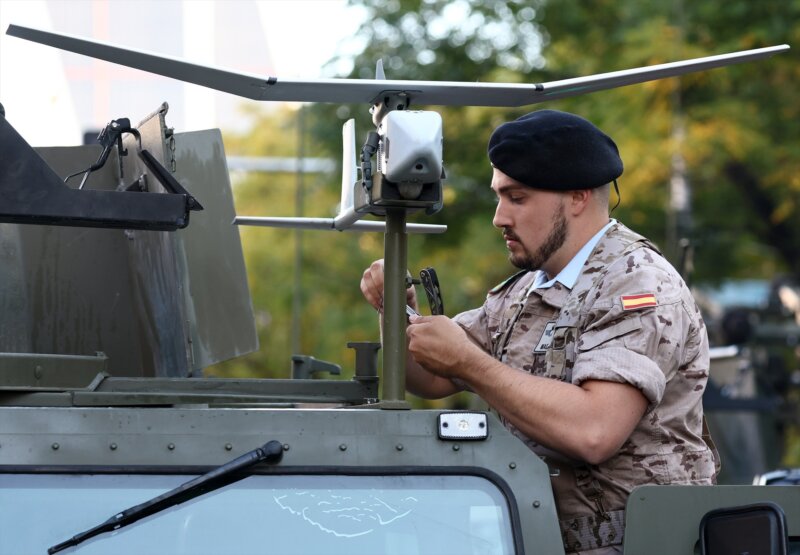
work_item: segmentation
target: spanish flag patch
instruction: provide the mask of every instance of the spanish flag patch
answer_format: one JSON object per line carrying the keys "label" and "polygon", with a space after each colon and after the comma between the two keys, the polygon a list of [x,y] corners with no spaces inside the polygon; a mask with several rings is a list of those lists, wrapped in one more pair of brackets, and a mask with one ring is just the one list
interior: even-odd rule
{"label": "spanish flag patch", "polygon": [[623,310],[632,310],[649,307],[653,307],[657,306],[657,302],[655,296],[651,293],[644,294],[623,296],[620,297]]}

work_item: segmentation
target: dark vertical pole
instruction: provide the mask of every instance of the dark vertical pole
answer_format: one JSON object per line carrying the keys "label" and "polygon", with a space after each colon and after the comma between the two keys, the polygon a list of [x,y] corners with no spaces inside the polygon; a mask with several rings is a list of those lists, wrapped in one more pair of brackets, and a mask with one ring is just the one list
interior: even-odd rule
{"label": "dark vertical pole", "polygon": [[[295,239],[294,270],[295,278],[293,288],[291,330],[291,354],[300,354],[301,350],[302,316],[303,293],[302,282],[302,245],[303,231],[297,228],[294,232]],[[304,125],[305,109],[301,106],[298,111],[297,119],[298,135],[297,155],[298,163],[296,178],[295,213],[297,217],[304,217],[304,184],[305,132]]]}
{"label": "dark vertical pole", "polygon": [[408,408],[405,398],[406,350],[406,293],[407,253],[407,237],[405,229],[406,213],[404,209],[388,209],[386,219],[385,250],[384,317],[383,333],[384,337],[382,391],[381,405],[386,408]]}
{"label": "dark vertical pole", "polygon": [[[667,247],[666,252],[669,259],[677,265],[684,254],[681,244],[689,238],[693,231],[691,195],[692,195],[691,185],[682,150],[685,146],[686,124],[682,104],[681,78],[676,78],[672,95],[673,109],[673,122],[672,137],[674,148],[671,163],[671,174],[669,188],[670,195],[667,222]],[[673,0],[676,21],[678,50],[676,57],[681,58],[685,33],[686,19],[683,0]]]}

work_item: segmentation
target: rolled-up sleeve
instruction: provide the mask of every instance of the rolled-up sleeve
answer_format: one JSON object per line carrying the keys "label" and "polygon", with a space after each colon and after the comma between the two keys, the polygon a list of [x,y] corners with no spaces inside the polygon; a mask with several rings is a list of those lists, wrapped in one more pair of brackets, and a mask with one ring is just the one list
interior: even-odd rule
{"label": "rolled-up sleeve", "polygon": [[[680,350],[685,342],[689,320],[680,290],[672,284],[673,277],[656,269],[646,269],[634,278],[622,276],[614,280],[595,305],[587,309],[586,319],[591,323],[584,328],[577,342],[575,363],[572,374],[572,382],[579,385],[588,380],[602,380],[629,384],[639,389],[648,401],[648,412],[652,411],[662,400],[667,383],[680,367]],[[624,311],[621,300],[624,296],[653,292],[658,306]]]}
{"label": "rolled-up sleeve", "polygon": [[663,396],[666,384],[666,379],[662,371],[653,361],[642,355],[629,350],[622,344],[617,343],[581,353],[577,358],[573,373],[572,380],[574,384],[579,385],[588,380],[599,380],[630,384],[639,389],[648,401],[647,413],[659,404]]}

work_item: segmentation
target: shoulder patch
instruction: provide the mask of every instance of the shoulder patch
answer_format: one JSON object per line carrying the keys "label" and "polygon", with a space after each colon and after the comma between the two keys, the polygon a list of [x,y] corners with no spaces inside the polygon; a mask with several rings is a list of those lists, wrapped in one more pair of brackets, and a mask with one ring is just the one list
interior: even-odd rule
{"label": "shoulder patch", "polygon": [[649,307],[654,307],[658,305],[655,295],[651,293],[647,293],[643,294],[622,296],[620,298],[623,310],[634,310]]}
{"label": "shoulder patch", "polygon": [[489,290],[488,295],[494,295],[500,292],[515,282],[528,272],[527,270],[523,270],[509,277],[505,280]]}

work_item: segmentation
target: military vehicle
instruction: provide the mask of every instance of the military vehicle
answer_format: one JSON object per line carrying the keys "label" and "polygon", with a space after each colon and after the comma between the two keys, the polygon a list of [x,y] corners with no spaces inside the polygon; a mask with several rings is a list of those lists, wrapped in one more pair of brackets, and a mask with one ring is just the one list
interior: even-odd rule
{"label": "military vehicle", "polygon": [[[348,176],[342,220],[293,223],[345,230],[369,212],[387,220],[366,225],[385,230],[387,271],[384,343],[353,343],[352,380],[312,379],[319,372],[339,372],[339,366],[307,356],[293,356],[293,380],[204,378],[203,367],[257,348],[223,145],[219,130],[179,133],[168,127],[166,103],[134,127],[124,117],[110,122],[96,146],[32,149],[12,127],[13,114],[0,116],[0,256],[0,322],[0,554],[93,553],[225,554],[269,553],[564,554],[547,465],[505,429],[493,414],[480,411],[410,410],[404,396],[405,312],[407,212],[441,209],[441,136],[433,117],[406,110],[412,97],[430,104],[526,104],[770,55],[782,47],[534,86],[386,81],[381,79],[359,81],[287,82],[243,76],[12,25],[8,32],[258,98],[337,102],[361,98],[371,103],[378,130],[362,148],[360,177]],[[741,486],[719,487],[646,485],[634,490],[627,505],[625,554],[711,553],[722,544],[750,553],[800,551],[800,490],[796,487]],[[83,176],[79,186],[65,186],[71,176]],[[345,146],[348,165],[355,149]]]}
{"label": "military vehicle", "polygon": [[[800,352],[797,348],[800,329],[796,320],[800,316],[794,299],[798,299],[796,285],[786,278],[777,278],[771,282],[764,280],[731,280],[716,288],[704,287],[694,291],[699,305],[704,311],[712,348],[712,380],[704,395],[704,406],[707,420],[723,460],[727,461],[719,478],[724,483],[747,483],[765,470],[778,467],[784,455],[787,431],[800,422],[797,400],[800,392]],[[789,476],[797,476],[786,469]]]}

